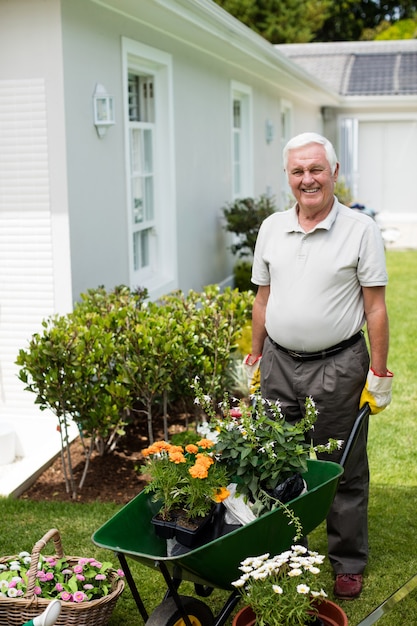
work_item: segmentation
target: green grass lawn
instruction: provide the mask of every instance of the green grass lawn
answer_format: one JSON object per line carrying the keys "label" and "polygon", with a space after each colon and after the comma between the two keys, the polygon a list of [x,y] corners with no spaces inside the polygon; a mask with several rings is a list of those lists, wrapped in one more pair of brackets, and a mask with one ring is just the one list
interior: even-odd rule
{"label": "green grass lawn", "polygon": [[[387,293],[391,328],[390,369],[395,373],[392,405],[381,414],[371,417],[369,441],[369,450],[371,470],[371,492],[369,516],[370,544],[371,549],[363,593],[357,601],[340,603],[348,615],[350,626],[356,626],[373,609],[417,572],[417,543],[415,538],[417,529],[417,434],[415,415],[417,388],[415,375],[417,356],[417,251],[387,251],[387,258],[390,281]],[[91,535],[121,507],[112,504],[42,503],[24,500],[0,499],[0,555],[11,555],[22,550],[31,550],[32,546],[49,529],[55,527],[60,531],[65,553],[70,556],[94,556],[100,559],[113,559],[109,552],[98,548],[91,542]],[[131,561],[133,575],[149,612],[161,602],[166,588],[162,576],[150,568]],[[417,591],[415,591],[377,622],[383,626],[417,625]],[[116,606],[110,625],[128,624],[132,626],[143,624],[127,588]],[[310,535],[310,548],[326,554],[326,532],[323,524]],[[216,590],[206,601],[215,613],[220,609],[227,595],[224,591]],[[330,565],[323,566],[324,585],[331,597],[333,581]],[[182,592],[194,596],[193,587],[187,583]]]}

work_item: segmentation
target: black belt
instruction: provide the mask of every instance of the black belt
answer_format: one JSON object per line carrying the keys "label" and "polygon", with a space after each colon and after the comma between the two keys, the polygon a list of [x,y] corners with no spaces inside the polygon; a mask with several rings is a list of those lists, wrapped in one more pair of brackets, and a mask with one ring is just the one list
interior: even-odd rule
{"label": "black belt", "polygon": [[278,344],[270,338],[269,338],[273,346],[277,349],[287,354],[296,360],[303,361],[310,361],[322,359],[335,355],[347,348],[353,345],[361,339],[363,335],[363,331],[360,331],[348,339],[341,342],[324,350],[313,352],[299,352],[288,349]]}

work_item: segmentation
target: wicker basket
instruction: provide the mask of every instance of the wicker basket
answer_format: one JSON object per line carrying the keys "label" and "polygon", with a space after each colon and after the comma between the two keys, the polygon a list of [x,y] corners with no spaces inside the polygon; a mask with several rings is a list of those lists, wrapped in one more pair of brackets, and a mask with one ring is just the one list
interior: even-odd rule
{"label": "wicker basket", "polygon": [[[54,544],[57,558],[63,558],[64,554],[59,533],[57,529],[51,529],[35,545],[32,551],[30,567],[28,571],[28,584],[26,593],[23,597],[15,598],[0,598],[0,626],[19,626],[35,617],[44,611],[51,601],[37,596],[33,593],[36,577],[40,552],[52,538]],[[55,625],[60,626],[103,626],[108,623],[118,598],[124,589],[124,582],[114,574],[114,581],[112,581],[112,590],[108,595],[98,599],[81,603],[65,602],[61,601],[61,613]],[[78,557],[67,556],[67,560],[70,565],[78,561]],[[10,559],[15,557],[9,557],[0,558],[0,563],[5,563]]]}

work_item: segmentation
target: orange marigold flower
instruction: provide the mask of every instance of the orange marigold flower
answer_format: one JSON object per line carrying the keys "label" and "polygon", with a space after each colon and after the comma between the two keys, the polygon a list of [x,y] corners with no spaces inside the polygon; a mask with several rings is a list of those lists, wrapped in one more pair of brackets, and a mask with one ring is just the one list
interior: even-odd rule
{"label": "orange marigold flower", "polygon": [[224,500],[230,495],[230,491],[226,488],[222,487],[217,489],[213,497],[213,500],[218,503],[222,502]]}
{"label": "orange marigold flower", "polygon": [[198,448],[196,445],[192,444],[188,444],[185,448],[186,452],[190,453],[191,454],[195,454],[198,452]]}
{"label": "orange marigold flower", "polygon": [[208,474],[208,470],[205,466],[200,463],[197,463],[189,469],[189,471],[190,475],[194,478],[204,479],[207,478]]}
{"label": "orange marigold flower", "polygon": [[207,468],[211,466],[214,462],[214,459],[210,456],[205,455],[207,454],[202,453],[198,453],[196,456],[196,463],[200,464]]}
{"label": "orange marigold flower", "polygon": [[195,444],[202,448],[207,449],[214,447],[214,442],[209,439],[204,438],[200,440]]}
{"label": "orange marigold flower", "polygon": [[158,441],[153,443],[150,447],[151,450],[152,448],[152,454],[159,453],[163,451],[166,451],[170,449],[170,445],[168,442],[164,441]]}
{"label": "orange marigold flower", "polygon": [[169,460],[176,464],[185,463],[186,459],[182,452],[178,450],[174,450],[169,452]]}
{"label": "orange marigold flower", "polygon": [[169,448],[170,444],[164,441],[158,441],[160,442],[155,442],[148,447],[143,450],[142,453],[145,457],[152,455],[161,453],[162,451],[170,449]]}
{"label": "orange marigold flower", "polygon": [[183,447],[182,446],[169,444],[169,453],[178,452],[183,453],[184,451]]}

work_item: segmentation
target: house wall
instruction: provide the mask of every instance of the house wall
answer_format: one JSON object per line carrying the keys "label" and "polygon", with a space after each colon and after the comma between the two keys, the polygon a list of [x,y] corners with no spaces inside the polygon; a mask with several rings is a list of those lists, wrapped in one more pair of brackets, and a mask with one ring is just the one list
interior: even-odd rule
{"label": "house wall", "polygon": [[[171,210],[176,213],[177,287],[184,290],[199,289],[208,283],[229,281],[234,261],[228,249],[230,241],[222,226],[222,207],[232,199],[231,110],[231,82],[237,81],[251,87],[253,96],[253,135],[254,179],[252,196],[268,193],[279,198],[281,177],[280,98],[289,95],[276,83],[265,79],[245,67],[245,59],[232,64],[213,47],[209,50],[206,43],[198,45],[172,31],[152,27],[147,15],[143,23],[82,0],[62,0],[69,193],[71,224],[73,286],[74,295],[102,283],[108,287],[129,281],[129,264],[127,248],[127,207],[122,80],[122,38],[127,38],[158,49],[172,56],[173,73],[175,189]],[[92,123],[91,98],[97,81],[116,97],[116,124],[102,140],[98,138]],[[294,130],[300,127],[319,130],[319,106],[303,103],[297,96],[294,100]],[[274,140],[268,145],[265,139],[265,122],[272,119],[275,133]],[[144,2],[144,11],[150,7]]]}

